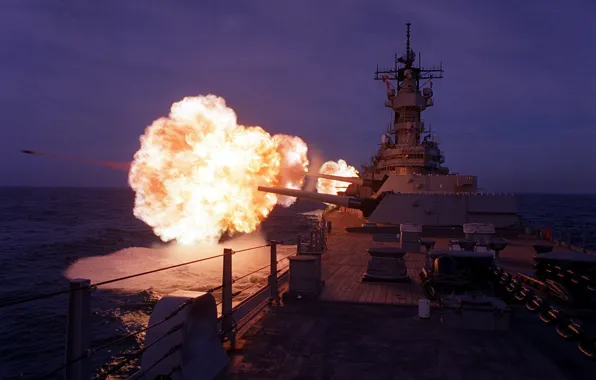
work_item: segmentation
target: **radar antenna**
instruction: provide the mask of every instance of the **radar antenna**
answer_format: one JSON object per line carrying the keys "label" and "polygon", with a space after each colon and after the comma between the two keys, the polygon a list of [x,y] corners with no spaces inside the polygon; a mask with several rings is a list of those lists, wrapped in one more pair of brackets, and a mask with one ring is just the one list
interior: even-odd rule
{"label": "radar antenna", "polygon": [[393,80],[397,82],[396,89],[399,89],[401,84],[405,77],[404,71],[407,69],[413,70],[416,81],[417,91],[420,87],[420,80],[425,80],[432,81],[432,79],[438,79],[443,78],[443,68],[441,62],[439,66],[435,66],[428,68],[424,68],[419,65],[418,67],[414,67],[414,63],[416,59],[416,55],[411,47],[411,35],[410,31],[411,27],[411,23],[406,23],[406,50],[404,54],[399,57],[395,53],[394,67],[389,69],[379,69],[378,64],[375,74],[374,80],[381,80],[389,86]]}

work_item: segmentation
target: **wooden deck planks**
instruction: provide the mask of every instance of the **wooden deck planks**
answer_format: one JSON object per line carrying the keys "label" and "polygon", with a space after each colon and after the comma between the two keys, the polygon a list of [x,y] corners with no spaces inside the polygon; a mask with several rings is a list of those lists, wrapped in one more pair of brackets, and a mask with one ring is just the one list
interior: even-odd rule
{"label": "wooden deck planks", "polygon": [[[397,243],[373,242],[371,235],[349,234],[343,228],[361,223],[354,215],[335,213],[329,216],[334,228],[328,239],[329,250],[322,255],[322,270],[325,283],[320,299],[326,302],[302,303],[270,309],[247,329],[240,340],[242,349],[224,375],[228,379],[328,378],[460,379],[539,379],[596,378],[595,370],[582,373],[582,377],[574,376],[579,370],[572,370],[585,360],[579,356],[564,356],[573,362],[562,366],[557,347],[561,346],[558,338],[552,343],[545,338],[553,336],[548,327],[536,322],[536,316],[522,311],[513,310],[512,331],[504,332],[463,331],[445,329],[435,312],[429,321],[416,319],[416,308],[384,308],[356,304],[414,305],[424,296],[418,275],[425,262],[425,253],[406,254],[410,283],[366,283],[360,282],[368,261],[367,248],[375,246],[395,246]],[[500,264],[508,271],[531,270],[533,251],[531,245],[534,239],[513,239],[510,245],[501,254]],[[435,249],[448,249],[448,238],[436,238]],[[556,251],[565,251],[563,247],[556,247]],[[574,355],[576,350],[570,345]]]}
{"label": "wooden deck planks", "polygon": [[419,283],[418,276],[424,262],[424,254],[409,254],[405,257],[408,268],[408,273],[411,278],[410,283],[374,283],[361,281],[362,276],[366,270],[369,255],[366,250],[371,247],[386,246],[396,246],[397,243],[383,242],[374,242],[369,234],[349,234],[342,229],[348,225],[353,225],[356,218],[352,215],[337,214],[332,216],[334,227],[333,233],[329,236],[328,245],[328,251],[322,256],[322,265],[325,283],[320,299],[324,301],[335,302],[353,302],[383,304],[408,305],[417,304],[418,299],[422,297],[422,290]]}
{"label": "wooden deck planks", "polygon": [[[537,380],[542,379],[563,380],[567,378],[593,379],[593,371],[582,377],[567,377],[517,331],[498,332],[450,330],[441,325],[439,314],[433,314],[429,320],[414,319],[415,308],[383,308],[352,304],[302,303],[271,309],[253,323],[239,340],[240,349],[232,359],[232,363],[219,378],[239,380],[254,379],[377,379],[463,380],[468,379],[499,380]],[[523,332],[527,326],[520,323],[518,330]]]}
{"label": "wooden deck planks", "polygon": [[[375,242],[369,234],[346,233],[345,227],[357,225],[362,222],[356,215],[350,214],[334,213],[328,216],[333,223],[334,229],[328,240],[328,250],[322,255],[322,267],[325,284],[320,300],[331,302],[350,302],[403,305],[416,305],[419,299],[424,298],[424,293],[420,283],[419,274],[425,263],[426,257],[424,252],[414,253],[408,253],[405,257],[409,277],[411,281],[407,283],[380,283],[362,282],[361,278],[366,269],[369,255],[366,250],[371,247],[396,247],[399,243],[392,242]],[[528,238],[511,239],[509,245],[501,254],[499,264],[508,271],[513,272],[531,270],[534,252],[531,245],[535,240]],[[435,240],[435,249],[449,249],[449,238],[427,238]],[[571,251],[563,247],[555,247],[559,251]]]}

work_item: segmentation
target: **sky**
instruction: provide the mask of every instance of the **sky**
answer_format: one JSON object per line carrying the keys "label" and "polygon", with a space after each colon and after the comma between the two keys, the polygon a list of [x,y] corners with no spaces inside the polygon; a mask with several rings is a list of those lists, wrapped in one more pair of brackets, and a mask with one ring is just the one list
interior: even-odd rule
{"label": "sky", "polygon": [[596,172],[592,149],[596,148],[596,79],[591,70],[596,60],[596,2],[591,0],[406,1],[357,0],[249,1],[39,1],[5,0],[0,3],[0,186],[127,186],[127,174],[102,167],[20,154],[22,148],[113,161],[130,161],[139,146],[139,137],[153,120],[167,115],[171,104],[185,97],[210,93],[224,97],[243,125],[259,125],[271,133],[297,134],[307,142],[310,150],[333,160],[343,158],[356,167],[368,161],[375,152],[391,117],[391,110],[385,107],[385,85],[372,79],[377,65],[391,67],[394,53],[404,52],[405,22],[412,22],[412,49],[422,53],[423,66],[444,63],[444,79],[434,81],[435,106],[424,112],[424,120],[437,134],[446,158],[445,164],[454,172],[478,175],[480,187],[494,191],[533,192],[596,193]]}

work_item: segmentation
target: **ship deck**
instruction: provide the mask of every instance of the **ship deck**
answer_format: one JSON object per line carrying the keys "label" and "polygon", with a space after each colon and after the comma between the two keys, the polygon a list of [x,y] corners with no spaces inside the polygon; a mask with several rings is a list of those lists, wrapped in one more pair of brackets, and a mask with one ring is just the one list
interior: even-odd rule
{"label": "ship deck", "polygon": [[[355,214],[333,213],[327,217],[333,222],[333,230],[328,239],[328,250],[323,254],[322,267],[325,286],[319,301],[294,303],[271,308],[257,318],[239,335],[238,348],[229,367],[221,378],[232,379],[498,379],[565,379],[596,378],[596,366],[576,351],[576,346],[562,341],[551,328],[541,323],[537,317],[523,308],[512,308],[511,329],[505,332],[451,330],[442,325],[438,311],[432,311],[430,320],[417,319],[417,302],[424,297],[418,274],[424,263],[424,254],[406,254],[406,260],[411,280],[409,283],[378,283],[360,282],[368,260],[366,249],[375,246],[391,246],[398,243],[373,242],[371,235],[348,233],[343,228],[363,223]],[[532,239],[522,237],[510,240],[510,244],[501,254],[500,265],[512,272],[530,270],[533,256]],[[448,249],[448,239],[427,237],[436,240],[436,249]]]}

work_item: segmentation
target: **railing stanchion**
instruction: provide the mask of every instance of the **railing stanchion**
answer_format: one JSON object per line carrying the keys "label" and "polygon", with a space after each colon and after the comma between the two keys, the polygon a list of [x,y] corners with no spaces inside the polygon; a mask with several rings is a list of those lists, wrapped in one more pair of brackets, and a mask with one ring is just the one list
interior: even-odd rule
{"label": "railing stanchion", "polygon": [[297,247],[296,254],[298,255],[302,254],[301,253],[302,238],[300,234],[299,233],[297,236]]}
{"label": "railing stanchion", "polygon": [[[70,289],[68,305],[66,352],[65,363],[69,364],[87,353],[90,347],[90,319],[91,313],[90,300],[91,292],[89,279],[74,279],[70,281]],[[69,365],[65,369],[65,380],[88,380],[91,376],[89,357],[84,358]]]}
{"label": "railing stanchion", "polygon": [[278,292],[277,261],[277,241],[273,240],[270,243],[270,273],[269,277],[270,295],[270,302],[279,302],[280,297]]}
{"label": "railing stanchion", "polygon": [[223,332],[222,339],[228,338],[233,350],[235,347],[235,340],[234,321],[232,313],[232,258],[233,253],[232,249],[225,248],[223,255],[223,263],[222,286],[222,330]]}

